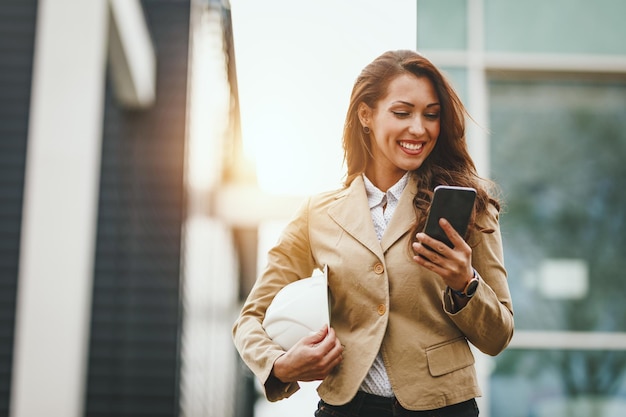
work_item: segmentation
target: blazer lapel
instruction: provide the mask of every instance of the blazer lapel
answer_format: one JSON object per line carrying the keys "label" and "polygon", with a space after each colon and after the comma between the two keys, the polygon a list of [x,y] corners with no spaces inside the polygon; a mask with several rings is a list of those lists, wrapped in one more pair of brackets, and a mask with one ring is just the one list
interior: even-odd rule
{"label": "blazer lapel", "polygon": [[395,211],[381,239],[381,245],[383,252],[386,252],[394,243],[405,235],[415,223],[415,215],[413,202],[417,189],[417,181],[414,175],[410,175],[409,180],[401,196]]}
{"label": "blazer lapel", "polygon": [[379,259],[383,260],[383,252],[374,229],[364,184],[362,176],[358,176],[344,192],[338,195],[336,203],[329,208],[328,212],[330,217],[343,229],[354,238],[376,255]]}

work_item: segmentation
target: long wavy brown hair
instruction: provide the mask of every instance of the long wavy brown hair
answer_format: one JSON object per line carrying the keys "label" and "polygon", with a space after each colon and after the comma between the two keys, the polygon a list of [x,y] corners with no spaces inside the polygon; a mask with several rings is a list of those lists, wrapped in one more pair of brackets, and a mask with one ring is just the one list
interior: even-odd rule
{"label": "long wavy brown hair", "polygon": [[490,202],[500,211],[500,203],[494,195],[497,189],[494,183],[478,176],[475,165],[468,151],[465,135],[465,117],[469,115],[458,96],[445,77],[428,59],[414,51],[406,50],[398,50],[383,53],[363,69],[354,84],[344,126],[343,135],[344,161],[348,169],[344,185],[348,186],[355,178],[365,172],[366,168],[372,157],[370,136],[363,133],[357,112],[358,106],[362,102],[374,109],[381,98],[385,97],[390,82],[401,74],[411,73],[418,77],[426,77],[431,81],[438,96],[441,107],[440,122],[440,135],[432,152],[420,167],[411,173],[417,177],[417,192],[413,202],[416,214],[416,222],[411,235],[424,227],[434,189],[437,185],[452,185],[476,188],[477,197],[468,232],[476,230],[488,233],[493,231],[476,224],[475,219],[485,212]]}

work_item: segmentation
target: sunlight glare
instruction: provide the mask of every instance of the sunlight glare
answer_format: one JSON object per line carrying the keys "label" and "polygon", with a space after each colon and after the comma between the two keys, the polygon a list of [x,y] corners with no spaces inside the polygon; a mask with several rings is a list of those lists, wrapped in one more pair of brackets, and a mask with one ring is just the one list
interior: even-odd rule
{"label": "sunlight glare", "polygon": [[[228,114],[230,93],[226,71],[226,64],[223,58],[222,36],[215,36],[221,31],[219,14],[213,10],[205,9],[199,15],[200,22],[194,26],[195,30],[192,37],[192,67],[190,73],[189,106],[190,110],[188,139],[187,164],[188,186],[198,190],[208,190],[220,180],[222,155],[221,143],[228,126]],[[213,137],[217,140],[207,140]]]}
{"label": "sunlight glare", "polygon": [[416,49],[416,5],[414,0],[398,0],[393,2],[336,0],[323,0],[315,2],[280,0],[261,2],[253,0],[230,0],[233,26],[244,152],[256,163],[258,184],[267,193],[304,195],[320,191],[339,188],[344,175],[343,156],[341,141],[344,120],[352,85],[362,68],[374,58],[389,49]]}

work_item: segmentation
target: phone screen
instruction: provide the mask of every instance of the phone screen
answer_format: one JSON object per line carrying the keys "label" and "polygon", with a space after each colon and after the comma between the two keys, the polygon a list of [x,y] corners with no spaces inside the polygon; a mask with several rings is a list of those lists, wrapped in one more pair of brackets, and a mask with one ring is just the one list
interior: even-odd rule
{"label": "phone screen", "polygon": [[451,186],[439,186],[434,189],[434,194],[424,230],[426,234],[438,240],[443,242],[450,247],[454,247],[443,230],[439,225],[439,219],[443,218],[447,219],[456,231],[463,237],[466,233],[476,197],[476,192],[475,188]]}

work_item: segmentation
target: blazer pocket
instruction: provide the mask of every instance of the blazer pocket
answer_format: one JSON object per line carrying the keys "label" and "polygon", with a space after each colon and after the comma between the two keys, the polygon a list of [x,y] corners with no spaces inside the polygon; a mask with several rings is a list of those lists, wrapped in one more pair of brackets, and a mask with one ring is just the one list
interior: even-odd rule
{"label": "blazer pocket", "polygon": [[439,376],[473,365],[475,360],[473,355],[465,338],[461,337],[456,339],[432,346],[426,349],[427,362],[430,374],[435,377]]}

